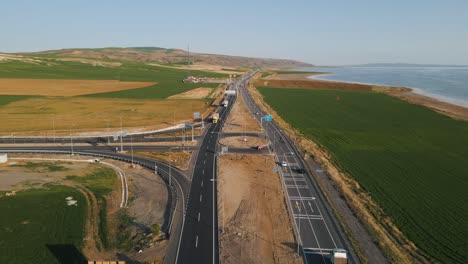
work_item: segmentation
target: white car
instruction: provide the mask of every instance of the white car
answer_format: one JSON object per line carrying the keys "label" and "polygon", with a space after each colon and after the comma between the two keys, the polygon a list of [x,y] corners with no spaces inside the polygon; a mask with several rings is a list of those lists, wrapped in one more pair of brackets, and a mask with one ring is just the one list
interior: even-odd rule
{"label": "white car", "polygon": [[286,161],[282,161],[281,164],[282,167],[287,167],[288,165]]}

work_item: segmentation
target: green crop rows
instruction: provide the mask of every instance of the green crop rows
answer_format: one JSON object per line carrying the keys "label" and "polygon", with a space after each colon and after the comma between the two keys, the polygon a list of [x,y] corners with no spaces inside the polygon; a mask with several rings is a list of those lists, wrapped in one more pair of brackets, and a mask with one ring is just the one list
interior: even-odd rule
{"label": "green crop rows", "polygon": [[[72,258],[76,258],[76,254],[82,246],[84,225],[86,214],[86,201],[80,192],[72,188],[63,186],[51,186],[50,189],[38,189],[19,192],[13,196],[0,198],[0,208],[1,212],[0,223],[0,263],[61,263],[58,259],[65,260]],[[78,206],[67,206],[65,198],[71,196],[78,201]]]}
{"label": "green crop rows", "polygon": [[360,92],[293,89],[284,89],[261,87],[259,89],[268,103],[288,122],[329,151],[337,165],[356,179],[364,189],[370,193],[375,200],[393,220],[396,224],[415,244],[437,260],[444,263],[468,263],[467,241],[468,229],[468,122],[454,120],[423,107],[410,104],[384,94]]}

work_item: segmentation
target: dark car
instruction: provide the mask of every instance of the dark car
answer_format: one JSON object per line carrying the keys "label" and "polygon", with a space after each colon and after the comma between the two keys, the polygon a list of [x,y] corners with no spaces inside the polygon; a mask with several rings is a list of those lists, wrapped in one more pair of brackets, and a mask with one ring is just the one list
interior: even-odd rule
{"label": "dark car", "polygon": [[295,170],[297,173],[304,174],[305,172],[306,171],[302,168],[298,168]]}

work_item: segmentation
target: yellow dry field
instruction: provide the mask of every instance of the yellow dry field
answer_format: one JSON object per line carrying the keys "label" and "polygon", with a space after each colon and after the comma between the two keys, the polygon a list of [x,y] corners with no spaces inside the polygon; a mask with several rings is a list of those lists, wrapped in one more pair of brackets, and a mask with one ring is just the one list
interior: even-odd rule
{"label": "yellow dry field", "polygon": [[191,90],[168,97],[168,99],[200,99],[205,98],[210,94],[213,89],[214,88],[207,88],[202,87],[195,89]]}
{"label": "yellow dry field", "polygon": [[191,121],[193,112],[202,112],[208,107],[205,102],[198,100],[146,100],[95,98],[68,97],[62,98],[52,98],[34,98],[13,102],[0,108],[0,135],[37,135],[52,134],[54,127],[57,135],[69,135],[71,129],[74,134],[80,131],[107,131],[108,126],[113,131],[120,126],[120,116],[123,121],[123,127],[127,128],[136,127],[149,127],[156,129],[171,126],[184,120]]}
{"label": "yellow dry field", "polygon": [[156,84],[155,82],[123,82],[116,80],[69,80],[47,79],[22,79],[0,78],[0,95],[29,95],[52,96],[74,96],[97,93],[117,91],[144,87]]}

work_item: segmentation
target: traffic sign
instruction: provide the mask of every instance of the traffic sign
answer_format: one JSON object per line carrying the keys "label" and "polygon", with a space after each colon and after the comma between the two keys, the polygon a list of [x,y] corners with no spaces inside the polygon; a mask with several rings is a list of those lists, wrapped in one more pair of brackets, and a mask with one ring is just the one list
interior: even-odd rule
{"label": "traffic sign", "polygon": [[185,128],[192,128],[192,125],[188,122],[185,123]]}
{"label": "traffic sign", "polygon": [[201,116],[200,112],[194,112],[193,114],[193,118],[196,119],[202,118],[201,117]]}
{"label": "traffic sign", "polygon": [[272,121],[272,115],[265,115],[264,117],[265,121],[269,121],[268,122]]}
{"label": "traffic sign", "polygon": [[273,167],[273,171],[277,172],[281,170],[279,167],[275,167],[274,169]]}

